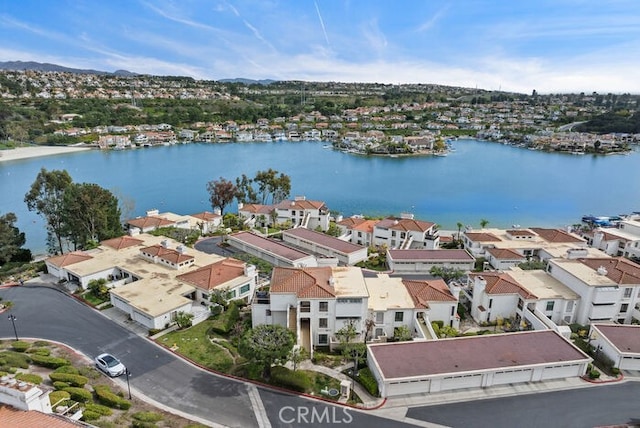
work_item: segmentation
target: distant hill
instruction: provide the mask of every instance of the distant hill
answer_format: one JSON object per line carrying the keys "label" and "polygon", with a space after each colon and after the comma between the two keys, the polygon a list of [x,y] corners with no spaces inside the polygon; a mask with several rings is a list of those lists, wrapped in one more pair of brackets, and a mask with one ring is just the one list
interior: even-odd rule
{"label": "distant hill", "polygon": [[223,79],[219,80],[219,82],[224,83],[241,83],[249,85],[254,84],[268,85],[277,82],[276,80],[269,79],[257,80],[242,78],[236,78],[232,79]]}
{"label": "distant hill", "polygon": [[575,129],[580,132],[605,133],[626,133],[635,134],[640,133],[640,113],[636,113],[630,116],[621,114],[614,112],[608,112],[592,118],[588,121],[576,127]]}
{"label": "distant hill", "polygon": [[65,67],[60,65],[48,63],[42,63],[30,61],[26,62],[20,61],[8,61],[6,62],[0,62],[0,70],[14,70],[18,71],[23,70],[30,70],[48,72],[64,72],[80,74],[112,75],[128,77],[137,75],[138,74],[125,70],[118,70],[114,72],[110,72],[88,69],[80,69]]}

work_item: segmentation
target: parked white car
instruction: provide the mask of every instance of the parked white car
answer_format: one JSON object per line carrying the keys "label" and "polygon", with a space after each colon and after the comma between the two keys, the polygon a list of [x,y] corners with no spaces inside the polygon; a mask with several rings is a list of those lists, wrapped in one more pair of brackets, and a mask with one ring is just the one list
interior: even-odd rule
{"label": "parked white car", "polygon": [[126,372],[126,367],[116,358],[112,355],[107,353],[103,353],[95,358],[96,367],[111,377],[116,377],[121,375]]}

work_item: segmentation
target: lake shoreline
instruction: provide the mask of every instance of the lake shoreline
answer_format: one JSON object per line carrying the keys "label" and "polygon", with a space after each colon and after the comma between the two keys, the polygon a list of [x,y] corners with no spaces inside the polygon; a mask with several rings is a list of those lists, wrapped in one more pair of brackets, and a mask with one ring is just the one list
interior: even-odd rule
{"label": "lake shoreline", "polygon": [[19,147],[11,149],[0,150],[0,162],[6,162],[27,159],[39,157],[73,153],[75,152],[91,150],[91,147],[81,146],[30,146],[28,147]]}

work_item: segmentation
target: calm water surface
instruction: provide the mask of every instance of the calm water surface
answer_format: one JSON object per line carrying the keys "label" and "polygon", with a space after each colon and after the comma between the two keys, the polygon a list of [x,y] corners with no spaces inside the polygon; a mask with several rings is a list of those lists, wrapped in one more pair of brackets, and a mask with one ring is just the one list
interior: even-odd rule
{"label": "calm water surface", "polygon": [[[310,199],[325,201],[330,208],[346,216],[354,214],[377,215],[398,215],[402,212],[413,212],[416,218],[435,222],[447,229],[456,229],[457,221],[477,228],[481,218],[489,220],[490,226],[509,227],[514,224],[525,226],[564,226],[578,222],[583,214],[614,215],[640,210],[640,154],[636,151],[629,155],[601,156],[545,153],[474,140],[454,141],[455,151],[445,157],[421,157],[403,158],[369,157],[347,154],[323,148],[323,143],[311,142],[216,144],[191,144],[108,152],[92,151],[0,163],[0,214],[15,212],[18,217],[18,227],[27,234],[27,246],[37,253],[44,250],[46,233],[41,218],[26,209],[23,198],[40,169],[67,169],[75,182],[92,182],[135,201],[134,216],[153,208],[185,214],[211,209],[206,190],[206,182],[221,177],[232,180],[243,174],[253,177],[257,171],[272,168],[289,175],[292,181],[292,196],[305,195]],[[226,211],[236,211],[233,206]]]}

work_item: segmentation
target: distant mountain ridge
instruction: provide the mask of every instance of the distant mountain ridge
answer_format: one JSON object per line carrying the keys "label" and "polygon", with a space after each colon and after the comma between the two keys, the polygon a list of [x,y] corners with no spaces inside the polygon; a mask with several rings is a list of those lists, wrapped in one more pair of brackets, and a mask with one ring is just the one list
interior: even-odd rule
{"label": "distant mountain ridge", "polygon": [[77,69],[49,63],[42,63],[31,61],[24,62],[22,61],[8,61],[4,62],[0,62],[0,70],[16,70],[14,71],[30,70],[48,72],[64,72],[80,74],[114,75],[127,77],[136,75],[138,74],[125,70],[117,70],[113,72],[109,72],[90,69]]}
{"label": "distant mountain ridge", "polygon": [[242,83],[247,85],[256,84],[268,85],[277,82],[277,80],[269,79],[256,80],[244,78],[236,78],[232,79],[223,79],[219,80],[219,82],[224,83]]}

